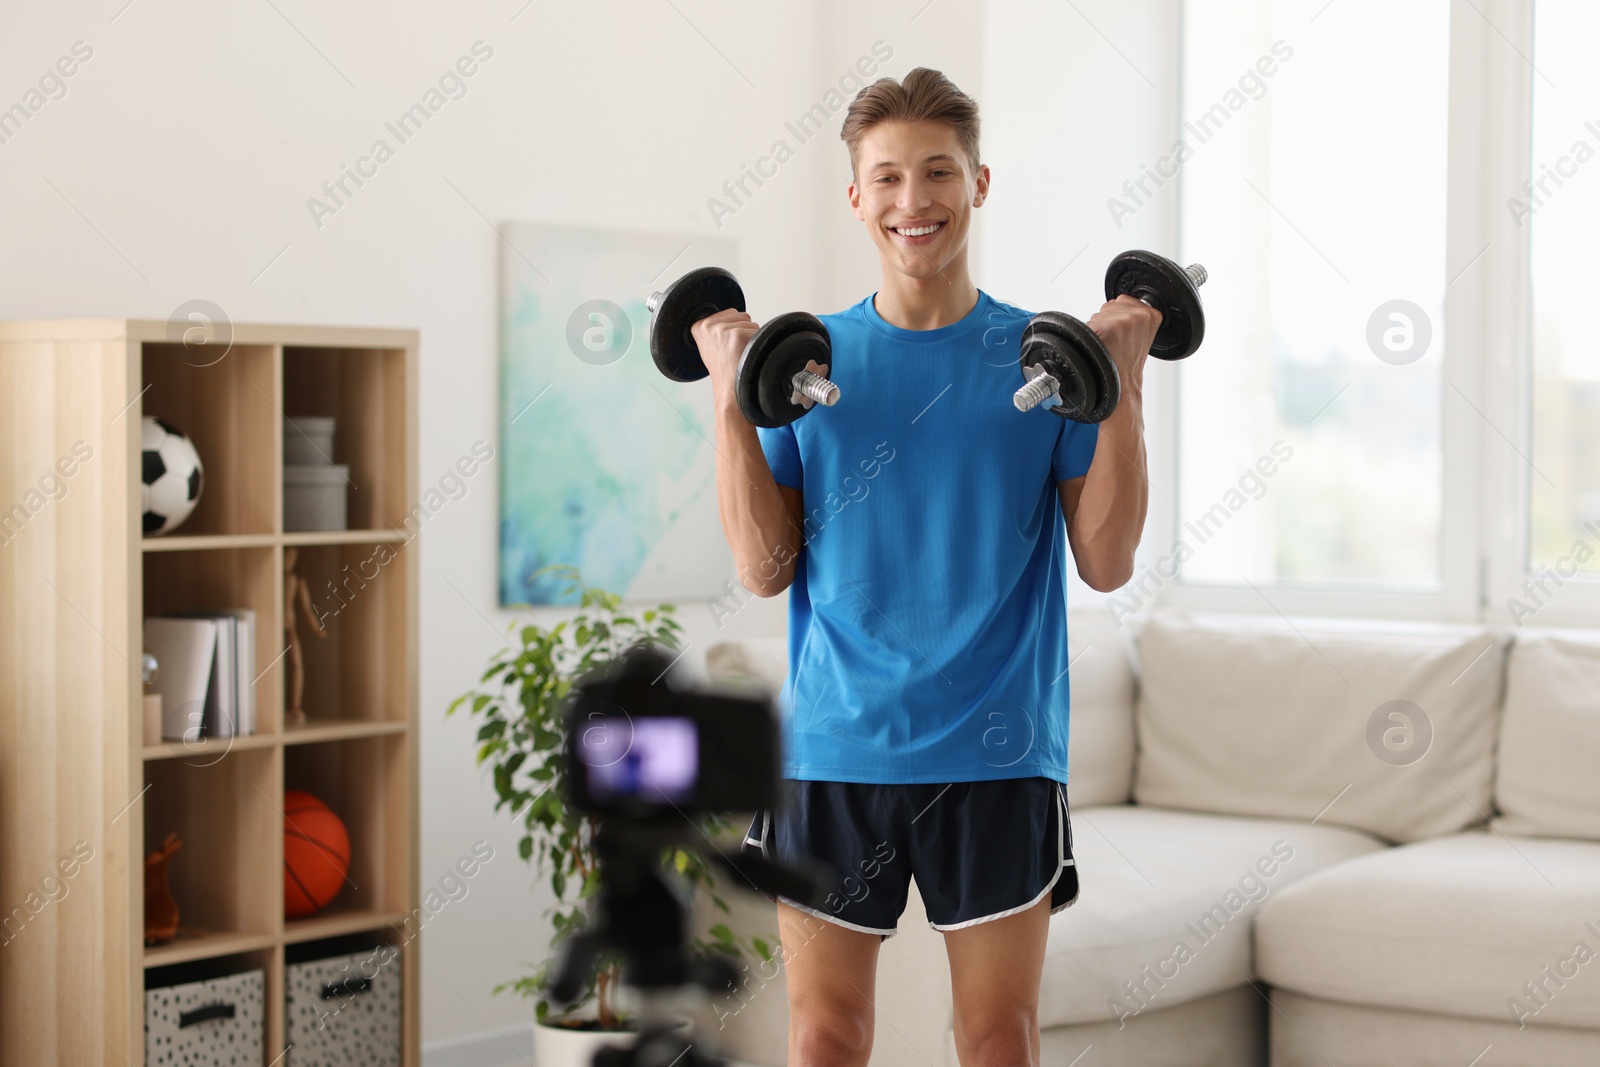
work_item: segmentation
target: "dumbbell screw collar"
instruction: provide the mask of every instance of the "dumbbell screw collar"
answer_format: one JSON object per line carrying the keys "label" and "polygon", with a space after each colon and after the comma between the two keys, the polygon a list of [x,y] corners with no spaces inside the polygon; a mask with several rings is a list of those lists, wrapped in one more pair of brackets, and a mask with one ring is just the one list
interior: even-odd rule
{"label": "dumbbell screw collar", "polygon": [[825,377],[829,368],[825,365],[819,365],[813,361],[808,361],[807,367],[799,371],[793,376],[792,381],[796,394],[826,406],[833,406],[840,397],[840,391],[837,385]]}
{"label": "dumbbell screw collar", "polygon": [[1040,364],[1027,368],[1026,372],[1033,375],[1028,382],[1014,393],[1013,402],[1018,411],[1029,411],[1057,393],[1059,389],[1059,383]]}

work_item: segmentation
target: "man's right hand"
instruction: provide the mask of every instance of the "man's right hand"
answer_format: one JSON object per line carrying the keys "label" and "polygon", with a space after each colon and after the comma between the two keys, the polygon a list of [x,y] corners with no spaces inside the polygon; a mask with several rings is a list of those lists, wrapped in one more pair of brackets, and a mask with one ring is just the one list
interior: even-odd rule
{"label": "man's right hand", "polygon": [[699,320],[691,328],[691,335],[697,345],[713,386],[713,394],[718,403],[735,403],[737,378],[740,360],[748,344],[760,328],[745,312],[727,309]]}

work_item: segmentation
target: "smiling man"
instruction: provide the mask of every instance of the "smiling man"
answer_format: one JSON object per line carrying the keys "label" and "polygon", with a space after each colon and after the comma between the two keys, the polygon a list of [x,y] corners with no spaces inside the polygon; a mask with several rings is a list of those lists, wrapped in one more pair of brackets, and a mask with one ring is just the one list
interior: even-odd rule
{"label": "smiling man", "polygon": [[990,195],[991,171],[980,161],[978,105],[939,72],[921,68],[865,87],[849,107],[841,134],[850,154],[849,204],[880,255],[881,288],[849,309],[825,317],[842,401],[782,428],[757,430],[742,418],[733,392],[738,359],[757,327],[744,312],[720,311],[693,329],[713,381],[718,439],[717,479],[722,522],[748,589],[766,597],[790,589],[789,671],[783,695],[786,745],[782,808],[757,815],[745,845],[780,859],[811,855],[832,867],[839,879],[821,910],[777,902],[791,1010],[788,1062],[799,1067],[866,1064],[873,1040],[875,974],[880,941],[893,934],[914,877],[931,925],[944,933],[953,980],[955,1042],[963,1065],[1033,1065],[1039,1058],[1037,1002],[1049,916],[1075,901],[1078,890],[1066,801],[1069,693],[1066,611],[1068,561],[1090,587],[1107,592],[1128,580],[1147,504],[1141,373],[1161,316],[1130,297],[1108,303],[1088,321],[1106,342],[1122,376],[1122,402],[1099,427],[1067,421],[1045,408],[1015,410],[1020,336],[1030,315],[975,288],[967,263],[972,215]]}

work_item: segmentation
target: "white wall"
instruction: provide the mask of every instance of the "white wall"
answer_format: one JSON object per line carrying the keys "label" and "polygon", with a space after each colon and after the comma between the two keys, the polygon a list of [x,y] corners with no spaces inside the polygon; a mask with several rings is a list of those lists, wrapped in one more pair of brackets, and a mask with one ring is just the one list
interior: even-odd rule
{"label": "white wall", "polygon": [[[895,49],[889,71],[939,65],[969,89],[980,82],[983,15],[977,0],[750,5],[724,0],[499,3],[314,5],[298,0],[224,7],[187,0],[110,2],[93,9],[14,4],[0,20],[0,107],[12,104],[79,39],[94,53],[1,150],[0,318],[165,317],[193,298],[213,300],[235,321],[412,326],[422,330],[420,476],[427,485],[479,438],[496,443],[495,222],[513,219],[712,234],[705,201],[783,134],[783,122],[810,107],[879,38]],[[445,704],[472,683],[510,616],[495,607],[496,499],[492,472],[430,522],[421,536],[422,884],[431,885],[481,837],[498,851],[463,901],[447,906],[423,936],[425,1042],[526,1021],[527,1005],[487,991],[540,952],[543,893],[530,891],[531,872],[515,859],[515,836],[471,762],[471,724],[441,719]],[[876,287],[876,262],[842,202],[848,164],[836,138],[816,138],[721,229],[741,241],[740,270],[757,318],[791,308],[838,309]],[[306,204],[479,39],[494,52],[448,104],[335,214],[315,225]],[[722,632],[783,633],[785,603],[753,603]],[[718,633],[703,605],[684,605],[690,640],[702,647]]]}
{"label": "white wall", "polygon": [[[1134,247],[1175,255],[1177,183],[1170,183],[1130,216],[1114,217],[1107,207],[1109,197],[1128,198],[1121,187],[1172,147],[1178,96],[1179,0],[1123,4],[1102,0],[1064,4],[1050,0],[991,0],[987,5],[983,87],[984,153],[994,175],[979,234],[980,285],[998,297],[1029,310],[1060,309],[1085,319],[1104,302],[1104,274],[1112,256]],[[1168,549],[1152,543],[1152,532],[1171,528],[1171,412],[1176,368],[1150,359],[1145,374],[1146,422],[1152,490],[1146,533],[1138,554],[1138,568]],[[1072,576],[1067,597],[1072,604],[1100,603],[1106,599]]]}

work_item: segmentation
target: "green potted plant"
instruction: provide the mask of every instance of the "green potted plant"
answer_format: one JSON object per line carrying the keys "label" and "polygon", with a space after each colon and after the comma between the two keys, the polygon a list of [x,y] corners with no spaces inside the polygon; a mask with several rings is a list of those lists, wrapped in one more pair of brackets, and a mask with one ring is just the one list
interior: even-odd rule
{"label": "green potted plant", "polygon": [[[556,1014],[548,995],[559,948],[585,921],[587,901],[599,889],[599,871],[593,845],[596,822],[566,803],[564,741],[566,699],[575,681],[642,642],[677,649],[682,628],[670,603],[640,610],[625,607],[619,595],[585,584],[576,567],[558,566],[543,568],[565,584],[565,593],[579,595],[579,613],[548,628],[532,624],[513,625],[507,646],[493,656],[477,687],[452,701],[447,716],[463,708],[481,723],[476,735],[478,765],[491,767],[497,806],[522,824],[519,855],[548,880],[557,902],[545,913],[551,928],[549,957],[527,974],[497,986],[535,999],[537,1060],[544,1067],[571,1056],[586,1065],[594,1048],[628,1029],[629,1021],[618,1006],[619,968],[617,959],[604,959],[581,999],[564,1013]],[[693,942],[697,952],[720,952],[741,961],[748,952],[769,963],[773,955],[769,941],[736,933],[720,921]],[[662,856],[696,892],[705,891],[714,907],[725,914],[731,910],[718,891],[710,865],[696,852],[674,848]],[[712,841],[729,833],[731,822],[721,815],[702,818],[698,827]]]}

